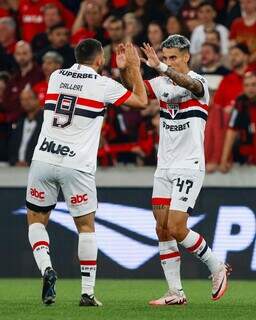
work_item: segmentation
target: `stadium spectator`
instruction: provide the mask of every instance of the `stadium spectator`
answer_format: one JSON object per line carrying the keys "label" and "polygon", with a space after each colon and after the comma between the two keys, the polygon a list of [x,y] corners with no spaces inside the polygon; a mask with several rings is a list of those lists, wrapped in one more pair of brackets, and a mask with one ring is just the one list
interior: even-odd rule
{"label": "stadium spectator", "polygon": [[248,68],[249,53],[248,48],[244,45],[240,44],[231,48],[229,54],[230,58],[231,72],[223,78],[214,96],[212,108],[208,118],[205,135],[205,140],[206,168],[208,172],[213,172],[217,169],[220,162],[224,138],[231,112],[233,108],[235,100],[243,91],[243,77]]}
{"label": "stadium spectator", "polygon": [[113,17],[109,20],[107,29],[109,36],[110,40],[110,44],[104,47],[105,64],[104,66],[105,72],[106,70],[109,75],[111,74],[114,79],[118,79],[120,76],[119,69],[117,68],[116,59],[116,50],[119,44],[123,42],[124,44],[125,40],[125,28],[124,21],[120,18]]}
{"label": "stadium spectator", "polygon": [[0,1],[0,18],[5,17],[7,17],[11,15],[10,8],[11,10],[9,3],[6,1]]}
{"label": "stadium spectator", "polygon": [[62,56],[58,54],[59,53],[53,51],[49,51],[43,56],[42,61],[43,61],[42,66],[42,70],[44,74],[44,80],[43,80],[38,83],[34,85],[33,90],[37,95],[39,101],[40,107],[44,107],[45,98],[47,91],[49,79],[51,74],[56,70],[61,68],[64,62]]}
{"label": "stadium spectator", "polygon": [[64,59],[63,68],[67,68],[71,66],[75,63],[74,51],[73,49],[69,44],[69,37],[70,39],[69,31],[63,22],[53,26],[49,29],[48,37],[50,44],[50,45],[40,51],[37,55],[37,60],[40,65],[42,62],[42,56],[49,51],[54,51],[61,55]]}
{"label": "stadium spectator", "polygon": [[219,2],[222,2],[223,6],[223,7],[218,13],[218,21],[224,25],[229,29],[230,29],[232,23],[236,18],[241,17],[240,2],[240,0],[226,0],[228,1],[219,0]]}
{"label": "stadium spectator", "polygon": [[166,24],[166,30],[168,35],[179,34],[184,35],[184,36],[188,35],[188,30],[187,30],[185,25],[182,23],[181,22],[179,18],[175,16],[172,15],[168,17]]}
{"label": "stadium spectator", "polygon": [[15,59],[18,65],[19,69],[14,75],[8,84],[5,93],[4,99],[3,106],[6,112],[7,122],[10,123],[17,121],[23,113],[20,104],[19,96],[22,91],[28,83],[31,87],[43,79],[43,74],[40,67],[35,64],[33,60],[33,56],[32,51],[30,44],[22,40],[16,43],[14,54]]}
{"label": "stadium spectator", "polygon": [[201,51],[200,55],[201,55],[200,67],[196,72],[203,75],[213,75],[211,74],[223,76],[228,74],[229,72],[229,68],[228,70],[225,66],[221,65],[221,60],[220,47],[217,45],[210,43],[204,43],[201,48]]}
{"label": "stadium spectator", "polygon": [[220,171],[224,173],[228,172],[231,167],[231,161],[230,163],[233,148],[233,159],[242,163],[256,164],[256,73],[250,72],[245,74],[244,81],[244,93],[236,99],[235,106],[232,112],[229,123],[229,127],[226,133],[222,156],[220,166]]}
{"label": "stadium spectator", "polygon": [[74,47],[77,44],[82,40],[89,38],[94,38],[100,41],[103,45],[103,46],[108,44],[108,37],[107,32],[103,29],[102,25],[103,21],[103,17],[102,6],[94,2],[83,1],[81,4],[80,9],[77,16],[72,28],[72,33],[71,42]]}
{"label": "stadium spectator", "polygon": [[138,143],[139,133],[139,129],[143,121],[143,119],[139,111],[135,110],[132,110],[125,106],[118,108],[109,108],[106,119],[105,124],[108,128],[105,135],[105,143],[112,145],[117,145],[119,146],[118,150],[112,159],[112,163],[120,162],[125,164],[130,163],[136,163],[136,152],[132,152],[131,143]]}
{"label": "stadium spectator", "polygon": [[11,17],[2,17],[4,18],[0,18],[0,43],[4,49],[7,54],[13,54],[14,52],[15,45],[17,41],[16,38],[16,24],[13,18]]}
{"label": "stadium spectator", "polygon": [[197,13],[199,8],[199,6],[202,2],[204,0],[185,0],[180,10],[179,15],[181,18],[181,22],[182,20],[188,30],[189,34],[191,34],[196,27],[200,24]]}
{"label": "stadium spectator", "polygon": [[7,161],[8,157],[7,152],[8,143],[7,145],[8,134],[8,130],[9,126],[6,122],[6,113],[3,107],[4,93],[6,89],[7,83],[9,79],[9,74],[6,72],[0,72],[0,161]]}
{"label": "stadium spectator", "polygon": [[161,1],[147,0],[130,0],[130,5],[128,9],[129,12],[133,12],[136,18],[140,20],[143,25],[145,31],[150,22],[153,21],[157,21],[161,23],[166,20],[165,19],[165,14],[163,13],[163,9],[161,3]]}
{"label": "stadium spectator", "polygon": [[40,133],[43,120],[43,112],[40,108],[39,103],[37,96],[29,86],[21,92],[20,96],[21,106],[25,113],[24,117],[20,119],[17,125],[13,125],[13,129],[11,133],[9,145],[9,161],[10,165],[21,166],[28,166],[31,162],[34,150]]}
{"label": "stadium spectator", "polygon": [[43,10],[44,6],[50,3],[54,3],[61,11],[64,21],[66,21],[68,29],[69,27],[70,29],[74,21],[74,16],[69,10],[65,8],[59,0],[20,0],[19,3],[18,12],[21,30],[21,35],[22,39],[30,43],[36,34],[41,33],[45,31],[45,27],[43,19]]}
{"label": "stadium spectator", "polygon": [[43,19],[45,26],[45,31],[37,34],[34,37],[31,44],[33,49],[33,52],[37,52],[44,48],[50,44],[48,39],[47,32],[48,34],[50,28],[62,22],[62,18],[60,9],[54,4],[49,3],[44,7],[43,12]]}
{"label": "stadium spectator", "polygon": [[221,41],[220,32],[215,29],[209,29],[211,30],[206,30],[205,33],[205,42],[215,44],[215,45],[220,46],[221,45]]}
{"label": "stadium spectator", "polygon": [[256,70],[256,0],[240,0],[241,7],[242,13],[242,17],[234,20],[231,26],[230,39],[238,43],[245,43],[249,49],[251,54],[250,59],[250,63],[253,63]]}
{"label": "stadium spectator", "polygon": [[160,23],[156,22],[150,22],[147,29],[147,35],[148,41],[154,49],[156,51],[158,51],[160,48],[161,44],[164,39],[165,35],[164,31]]}
{"label": "stadium spectator", "polygon": [[216,14],[216,10],[212,4],[207,2],[204,2],[199,5],[198,16],[200,21],[200,25],[195,28],[191,36],[191,46],[190,51],[192,55],[197,54],[200,52],[202,44],[205,42],[206,30],[215,30],[219,31],[221,40],[221,53],[225,55],[228,53],[228,40],[229,32],[227,28],[222,25],[215,23]]}
{"label": "stadium spectator", "polygon": [[132,13],[128,13],[124,15],[123,19],[125,23],[125,32],[127,40],[139,46],[146,40],[146,38],[143,32],[143,27],[140,20],[136,18],[134,14]]}

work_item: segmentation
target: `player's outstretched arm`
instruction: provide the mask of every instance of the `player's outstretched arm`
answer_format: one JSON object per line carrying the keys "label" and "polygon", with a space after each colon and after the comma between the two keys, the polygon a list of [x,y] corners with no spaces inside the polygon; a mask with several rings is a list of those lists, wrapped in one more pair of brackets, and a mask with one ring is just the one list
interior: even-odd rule
{"label": "player's outstretched arm", "polygon": [[[132,91],[133,89],[133,69],[134,65],[128,60],[127,62],[127,52],[124,44],[120,44],[117,49],[116,56],[117,65],[120,71],[121,80],[124,87]],[[146,90],[147,96],[149,96],[149,93],[147,88],[145,84],[144,85],[144,86]],[[133,58],[138,58],[138,55],[136,48],[133,49],[137,52],[136,53],[137,57]],[[140,68],[140,61],[138,60],[136,61],[138,62]]]}
{"label": "player's outstretched arm", "polygon": [[144,43],[144,47],[141,47],[142,52],[143,51],[147,58],[147,60],[143,59],[144,62],[149,66],[157,70],[158,72],[163,73],[170,78],[178,85],[185,88],[190,91],[195,95],[199,97],[203,97],[204,93],[204,89],[202,83],[198,80],[191,78],[189,75],[177,72],[172,68],[165,64],[160,61],[154,49],[148,44]]}
{"label": "player's outstretched arm", "polygon": [[148,101],[146,89],[140,72],[140,59],[137,51],[131,43],[127,43],[124,47],[119,46],[117,53],[117,64],[121,71],[122,70],[122,77],[125,88],[132,88],[132,93],[130,97],[126,100],[125,104],[131,107],[138,108],[144,108],[148,105]]}

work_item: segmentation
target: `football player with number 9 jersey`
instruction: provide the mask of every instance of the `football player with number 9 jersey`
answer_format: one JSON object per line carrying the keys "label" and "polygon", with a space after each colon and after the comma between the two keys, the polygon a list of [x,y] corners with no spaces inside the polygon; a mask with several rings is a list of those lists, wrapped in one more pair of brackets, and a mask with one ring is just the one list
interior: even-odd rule
{"label": "football player with number 9 jersey", "polygon": [[80,306],[99,306],[103,305],[94,297],[94,290],[97,260],[97,247],[94,226],[94,218],[97,207],[97,198],[95,180],[96,162],[101,128],[105,111],[109,104],[118,107],[124,103],[130,107],[143,108],[147,106],[147,95],[140,72],[140,61],[137,51],[131,44],[127,44],[122,51],[117,52],[117,65],[122,66],[125,59],[129,64],[128,71],[132,74],[133,87],[131,92],[119,83],[98,73],[104,64],[104,53],[101,43],[94,39],[88,39],[79,43],[75,49],[76,63],[71,68],[56,70],[50,77],[44,109],[44,121],[34,154],[28,180],[26,203],[28,210],[27,216],[29,228],[28,236],[37,265],[43,276],[42,300],[44,304],[51,304],[55,302],[55,284],[57,277],[56,273],[52,266],[49,250],[49,238],[46,228],[51,210],[56,206],[59,190],[62,189],[66,203],[75,223],[79,235],[78,246],[78,257],[80,261],[81,276],[82,280]]}

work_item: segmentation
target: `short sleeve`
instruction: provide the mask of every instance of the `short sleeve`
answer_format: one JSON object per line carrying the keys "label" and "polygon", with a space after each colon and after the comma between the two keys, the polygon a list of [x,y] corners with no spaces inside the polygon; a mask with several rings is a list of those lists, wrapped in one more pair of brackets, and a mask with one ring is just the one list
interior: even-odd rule
{"label": "short sleeve", "polygon": [[158,90],[159,84],[159,77],[155,78],[154,78],[150,80],[144,80],[144,82],[148,90],[149,94],[149,98],[151,99],[155,99],[159,98],[159,94]]}
{"label": "short sleeve", "polygon": [[106,89],[105,88],[104,102],[110,104],[112,104],[116,106],[119,106],[125,103],[125,101],[129,98],[132,93],[132,92],[128,90],[121,84],[114,80],[110,78],[106,78],[107,82]]}

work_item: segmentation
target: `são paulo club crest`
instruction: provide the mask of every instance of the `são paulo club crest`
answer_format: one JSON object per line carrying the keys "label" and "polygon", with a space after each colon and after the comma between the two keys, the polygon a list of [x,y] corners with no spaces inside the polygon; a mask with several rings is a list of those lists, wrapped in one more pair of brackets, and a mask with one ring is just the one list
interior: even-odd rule
{"label": "s\u00e3o paulo club crest", "polygon": [[172,118],[175,118],[176,114],[179,112],[179,104],[177,103],[173,103],[167,102],[167,108]]}

